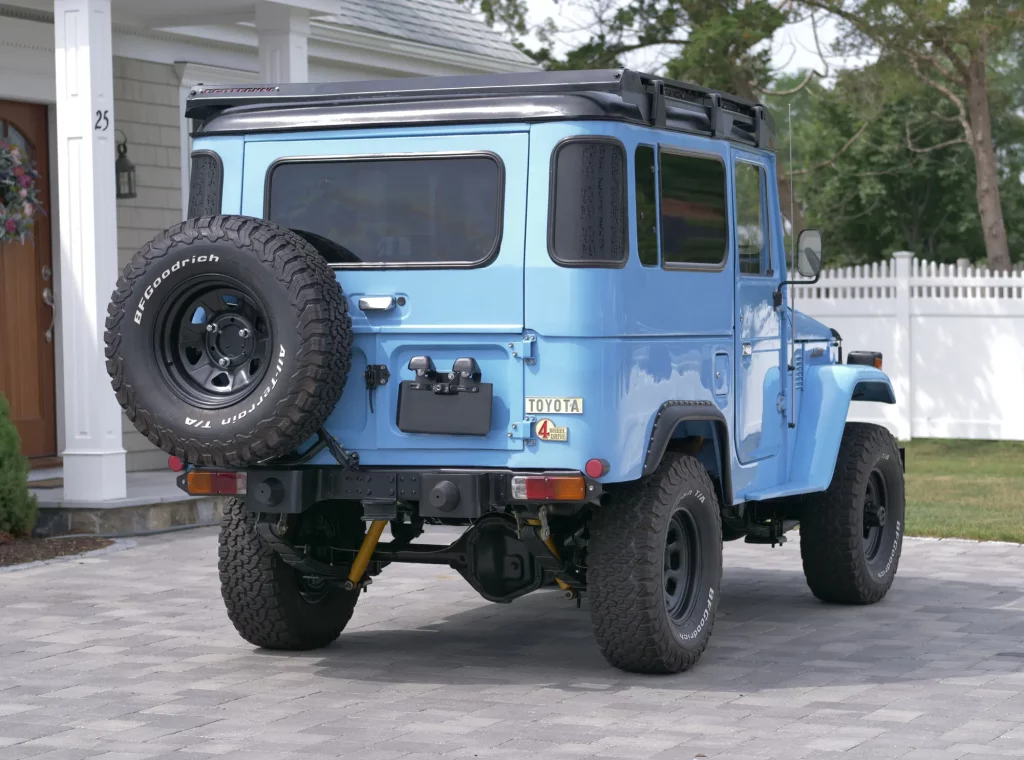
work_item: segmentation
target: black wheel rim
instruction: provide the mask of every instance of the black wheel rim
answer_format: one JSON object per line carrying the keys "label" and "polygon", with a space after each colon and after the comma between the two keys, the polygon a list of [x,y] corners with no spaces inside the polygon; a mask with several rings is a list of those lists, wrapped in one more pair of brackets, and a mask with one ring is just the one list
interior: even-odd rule
{"label": "black wheel rim", "polygon": [[701,565],[701,552],[698,530],[691,514],[684,508],[675,512],[669,522],[664,555],[663,584],[665,603],[669,618],[676,623],[681,623],[689,617],[696,603],[696,591],[700,585]]}
{"label": "black wheel rim", "polygon": [[263,305],[248,288],[231,278],[219,275],[208,275],[184,284],[168,298],[168,304],[157,321],[161,366],[171,388],[184,401],[199,408],[215,409],[228,407],[244,398],[261,382],[270,365],[272,341],[270,323]]}
{"label": "black wheel rim", "polygon": [[863,546],[866,558],[870,561],[875,559],[878,555],[882,545],[883,536],[888,518],[888,502],[885,481],[880,471],[876,469],[871,472],[866,489],[864,503],[863,534]]}

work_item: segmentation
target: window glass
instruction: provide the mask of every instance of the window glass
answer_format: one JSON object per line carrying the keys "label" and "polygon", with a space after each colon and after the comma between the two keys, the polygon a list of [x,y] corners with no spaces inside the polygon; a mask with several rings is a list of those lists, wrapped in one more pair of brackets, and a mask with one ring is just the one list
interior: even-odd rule
{"label": "window glass", "polygon": [[635,193],[638,252],[641,263],[645,266],[658,266],[656,167],[654,147],[642,145],[637,147],[635,154],[635,175],[634,179]]}
{"label": "window glass", "polygon": [[673,153],[662,150],[660,159],[661,205],[660,215],[662,256],[665,263],[717,268],[724,265],[727,253],[728,231],[725,166],[720,159]]}
{"label": "window glass", "polygon": [[605,140],[599,141],[573,140],[556,148],[551,205],[551,230],[550,253],[555,262],[573,265],[605,265],[624,263],[627,254],[626,189],[626,170],[625,151],[621,144]]}
{"label": "window glass", "polygon": [[191,155],[191,167],[188,212],[189,219],[210,215],[220,214],[222,204],[223,167],[220,160],[215,154],[208,152],[196,152]]}
{"label": "window glass", "polygon": [[764,228],[763,199],[763,169],[750,163],[739,162],[735,164],[736,226],[738,261],[741,273],[758,275],[765,274],[766,268],[765,242],[767,238]]}
{"label": "window glass", "polygon": [[454,157],[294,162],[284,162],[273,168],[269,184],[267,218],[304,236],[332,264],[375,264],[397,266],[432,266],[481,264],[492,256],[500,241],[501,220],[502,174],[498,160],[489,156],[462,156]]}

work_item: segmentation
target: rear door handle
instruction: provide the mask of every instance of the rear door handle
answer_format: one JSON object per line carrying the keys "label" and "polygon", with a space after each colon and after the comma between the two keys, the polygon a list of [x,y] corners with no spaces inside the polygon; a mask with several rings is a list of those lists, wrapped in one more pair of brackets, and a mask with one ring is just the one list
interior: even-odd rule
{"label": "rear door handle", "polygon": [[742,343],[742,356],[746,357],[752,355],[752,343]]}
{"label": "rear door handle", "polygon": [[365,312],[370,311],[389,311],[394,309],[396,304],[396,300],[394,296],[367,296],[359,299],[358,304],[360,310]]}

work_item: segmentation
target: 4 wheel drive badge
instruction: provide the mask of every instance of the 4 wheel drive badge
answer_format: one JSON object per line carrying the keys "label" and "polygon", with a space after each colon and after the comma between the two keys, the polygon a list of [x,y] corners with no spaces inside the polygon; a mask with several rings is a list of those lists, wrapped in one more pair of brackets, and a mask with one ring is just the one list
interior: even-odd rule
{"label": "4 wheel drive badge", "polygon": [[559,441],[564,442],[568,440],[568,427],[558,427],[551,419],[541,419],[536,423],[536,436],[540,439],[546,441]]}

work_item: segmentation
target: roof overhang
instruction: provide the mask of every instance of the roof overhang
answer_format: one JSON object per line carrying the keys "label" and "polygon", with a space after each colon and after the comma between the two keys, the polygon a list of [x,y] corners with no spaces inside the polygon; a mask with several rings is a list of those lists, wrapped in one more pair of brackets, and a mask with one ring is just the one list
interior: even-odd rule
{"label": "roof overhang", "polygon": [[172,0],[111,0],[113,17],[120,23],[128,23],[153,28],[157,28],[235,23],[253,20],[256,6],[263,3],[289,7],[310,12],[314,16],[328,16],[336,14],[340,11],[342,0]]}

